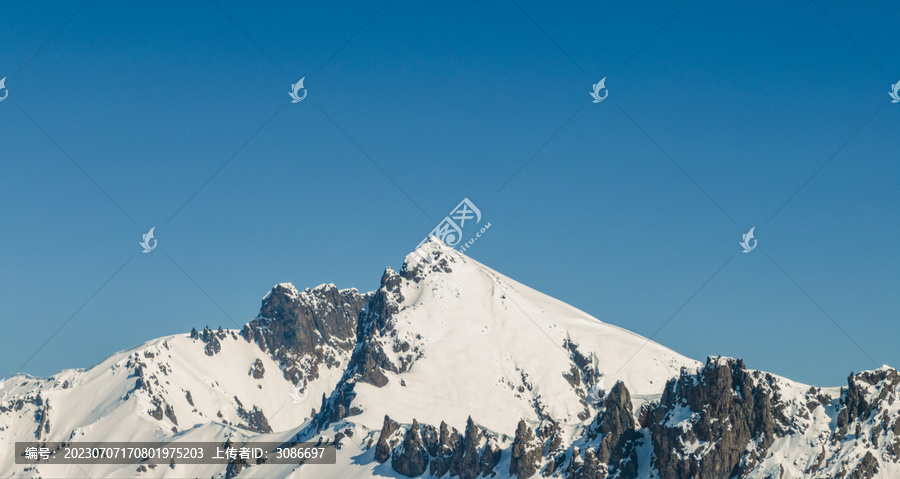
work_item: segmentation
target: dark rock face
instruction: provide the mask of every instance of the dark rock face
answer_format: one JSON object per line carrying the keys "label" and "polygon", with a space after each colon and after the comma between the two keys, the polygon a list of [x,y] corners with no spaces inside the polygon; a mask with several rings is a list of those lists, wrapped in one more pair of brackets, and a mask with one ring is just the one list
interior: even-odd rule
{"label": "dark rock face", "polygon": [[35,437],[39,440],[49,433],[50,427],[50,400],[43,401],[38,394],[38,399],[37,403],[42,405],[35,414],[35,420],[38,424],[35,433]]}
{"label": "dark rock face", "polygon": [[481,473],[480,460],[477,449],[477,446],[480,441],[480,434],[471,417],[468,417],[465,434],[463,441],[463,447],[457,448],[451,459],[450,466],[450,475],[457,475],[462,479],[473,479]]}
{"label": "dark rock face", "polygon": [[396,432],[399,427],[398,423],[390,419],[390,416],[385,415],[383,426],[377,443],[374,457],[377,462],[384,463],[389,459],[394,446],[391,445],[391,437]]}
{"label": "dark rock face", "polygon": [[164,412],[165,417],[167,417],[173,424],[177,425],[178,423],[174,410],[174,408],[170,405],[166,403],[165,405]]}
{"label": "dark rock face", "polygon": [[541,448],[540,444],[536,439],[531,429],[526,424],[524,420],[520,420],[517,427],[511,452],[509,473],[523,479],[530,477],[536,473],[541,459]]}
{"label": "dark rock face", "polygon": [[865,455],[858,465],[848,477],[848,479],[871,479],[875,477],[878,472],[878,460],[874,457],[870,451],[867,451]]}
{"label": "dark rock face", "polygon": [[433,426],[426,425],[423,431],[423,437],[426,447],[433,459],[431,463],[430,470],[431,474],[435,476],[440,477],[449,472],[452,459],[456,450],[462,447],[462,439],[455,428],[451,430],[447,424],[442,421],[437,432]]}
{"label": "dark rock face", "polygon": [[417,477],[428,472],[435,477],[441,477],[445,475],[462,479],[474,479],[480,476],[489,477],[496,475],[495,468],[502,458],[502,451],[493,436],[479,427],[470,417],[467,421],[466,431],[463,436],[442,421],[439,430],[430,425],[421,425],[414,419],[410,427],[403,432],[398,424],[386,416],[375,450],[374,459],[383,463],[390,460],[392,469],[406,476]]}
{"label": "dark rock face", "polygon": [[483,477],[488,477],[496,475],[495,469],[499,463],[502,457],[502,450],[494,438],[489,438],[483,449],[481,460],[481,473]]}
{"label": "dark rock face", "polygon": [[252,409],[248,410],[244,409],[243,405],[238,400],[238,406],[237,413],[239,417],[245,421],[245,425],[238,425],[238,427],[259,433],[270,433],[273,431],[271,427],[268,423],[267,419],[263,411],[254,405]]}
{"label": "dark rock face", "polygon": [[[747,371],[741,360],[710,358],[696,376],[683,370],[679,378],[669,380],[659,404],[652,408],[646,416],[651,433],[656,460],[654,464],[662,479],[740,477],[755,466],[778,435],[784,435],[790,422],[784,414],[775,378],[765,373]],[[685,444],[698,444],[703,455],[687,450]],[[681,420],[689,421],[687,429],[683,429]],[[747,452],[750,441],[756,445]]]}
{"label": "dark rock face", "polygon": [[[879,459],[896,463],[900,462],[900,417],[889,411],[889,407],[900,397],[900,372],[893,369],[881,368],[874,371],[870,371],[848,376],[848,385],[843,390],[837,409],[837,416],[831,443],[839,446],[844,444],[865,445],[867,450],[863,458],[851,469],[846,477],[854,479],[867,479],[875,477],[879,470]],[[879,454],[878,448],[882,448],[883,452]]]}
{"label": "dark rock face", "polygon": [[405,435],[402,445],[393,452],[392,459],[392,466],[394,470],[402,474],[412,477],[418,476],[422,474],[426,471],[428,464],[428,455],[421,437],[420,427],[417,421],[414,419],[412,425]]}
{"label": "dark rock face", "polygon": [[[789,477],[787,465],[771,464],[770,450],[776,439],[796,435],[805,446],[813,446],[813,455],[805,453],[799,459],[808,464],[803,476],[820,479],[869,479],[884,476],[883,465],[888,461],[900,464],[900,420],[889,406],[900,397],[900,373],[888,367],[850,377],[839,401],[834,401],[815,387],[799,393],[795,390],[786,398],[782,394],[783,381],[765,372],[747,370],[739,359],[711,358],[697,373],[685,371],[669,381],[660,401],[642,405],[639,422],[635,420],[629,390],[620,382],[606,393],[593,420],[579,437],[564,441],[559,440],[558,426],[545,419],[533,434],[524,421],[520,421],[510,452],[510,475],[527,478],[539,472],[543,477],[560,477],[568,479],[636,479],[638,471],[638,447],[649,441],[653,449],[650,466],[657,470],[661,479],[780,478]],[[809,427],[822,428],[823,422],[832,424],[833,436],[817,433],[818,443],[809,441]]]}
{"label": "dark rock face", "polygon": [[263,363],[261,359],[257,358],[254,362],[250,369],[249,374],[255,379],[260,379],[264,378],[265,370]]}
{"label": "dark rock face", "polygon": [[366,311],[360,318],[360,322],[356,333],[359,346],[354,352],[351,361],[351,366],[357,375],[359,381],[382,387],[387,384],[388,380],[383,371],[399,372],[398,367],[389,360],[380,342],[373,339],[389,334],[393,329],[393,324],[389,321],[399,310],[399,304],[404,300],[400,289],[401,277],[388,267],[382,277],[380,288],[374,293]]}
{"label": "dark rock face", "polygon": [[[220,336],[215,332],[213,332],[208,326],[204,328],[203,332],[199,334],[199,339],[205,343],[204,351],[206,355],[213,356],[221,351]],[[223,333],[221,337],[225,337]],[[192,338],[194,335],[192,331]],[[221,327],[219,329],[221,332]]]}
{"label": "dark rock face", "polygon": [[[322,409],[316,417],[317,428],[324,428],[329,424],[340,420],[353,413],[350,402],[355,395],[354,389],[356,382],[363,382],[379,387],[385,386],[389,381],[384,371],[401,373],[412,360],[414,351],[409,352],[405,357],[407,361],[399,367],[390,360],[384,350],[385,342],[393,342],[392,347],[403,349],[400,344],[405,342],[396,337],[396,331],[393,326],[393,315],[399,311],[398,304],[404,300],[400,290],[401,278],[391,268],[387,268],[382,277],[380,288],[364,298],[370,298],[367,307],[359,315],[355,336],[356,343],[344,375],[329,398],[323,401]],[[407,342],[406,351],[410,349]]]}
{"label": "dark rock face", "polygon": [[[594,436],[602,438],[600,443],[593,455],[599,466],[604,464],[611,474],[621,472],[620,477],[637,477],[637,454],[635,450],[635,442],[639,436],[637,432],[636,422],[632,412],[633,408],[629,392],[622,382],[617,382],[606,396],[603,402],[603,406],[588,431],[588,440],[593,440]],[[587,454],[585,460],[585,465],[589,464]]]}
{"label": "dark rock face", "polygon": [[586,449],[583,458],[577,457],[571,462],[568,471],[568,479],[602,479],[607,478],[608,474],[607,467],[598,459],[593,449]]}
{"label": "dark rock face", "polygon": [[[848,386],[841,398],[839,411],[836,423],[836,429],[833,436],[834,441],[843,440],[848,434],[851,424],[858,423],[874,415],[882,405],[880,401],[885,400],[890,400],[890,393],[891,387],[896,388],[900,383],[900,374],[895,370],[879,370],[870,372],[865,372],[855,376],[851,374],[848,378]],[[885,384],[876,401],[870,403],[867,399],[867,392],[868,388],[880,383]]]}
{"label": "dark rock face", "polygon": [[365,298],[353,289],[349,290],[339,290],[332,285],[327,285],[311,290],[300,292],[288,285],[281,284],[276,286],[264,300],[256,324],[266,323],[272,330],[272,334],[263,336],[266,340],[266,345],[273,350],[283,347],[296,349],[307,352],[323,342],[332,343],[339,343],[354,336],[357,318],[365,303]]}
{"label": "dark rock face", "polygon": [[[298,291],[291,284],[278,284],[263,300],[259,315],[242,329],[241,334],[246,340],[257,343],[262,350],[272,355],[282,366],[284,377],[294,383],[319,377],[319,368],[323,363],[327,367],[336,367],[341,363],[335,352],[348,352],[354,349],[356,341],[356,330],[358,318],[369,299],[369,295],[360,295],[356,289],[339,290],[332,285],[324,285],[312,290]],[[312,358],[301,364],[303,358]]]}

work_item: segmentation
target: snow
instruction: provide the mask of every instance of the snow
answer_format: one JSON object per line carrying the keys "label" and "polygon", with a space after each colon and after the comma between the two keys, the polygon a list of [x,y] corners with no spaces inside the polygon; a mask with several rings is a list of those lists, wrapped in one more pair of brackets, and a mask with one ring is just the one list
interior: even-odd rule
{"label": "snow", "polygon": [[[41,440],[64,441],[73,430],[75,441],[145,441],[175,439],[171,427],[176,427],[180,441],[223,441],[227,436],[236,434],[261,440],[273,435],[260,435],[221,423],[242,424],[243,420],[236,415],[235,395],[248,411],[255,405],[262,409],[277,438],[271,441],[291,438],[311,415],[311,409],[318,406],[318,399],[336,383],[343,370],[319,368],[323,376],[307,385],[309,400],[294,405],[290,397],[292,384],[284,379],[277,363],[255,346],[227,329],[221,352],[213,356],[204,355],[202,342],[183,335],[163,337],[115,354],[89,370],[65,370],[46,380],[17,375],[5,382],[9,395],[0,405],[8,407],[17,399],[39,394],[50,407],[51,433]],[[147,375],[155,374],[159,384],[150,386],[174,409],[177,426],[166,418],[159,422],[147,413],[151,408],[150,397],[143,389],[130,393],[137,379],[125,364],[136,356],[144,364]],[[27,404],[22,410],[0,414],[0,444],[35,440],[34,405]],[[41,474],[56,477],[77,477],[83,475],[74,465],[37,466]],[[11,447],[0,448],[0,477],[9,477],[22,468],[14,464]],[[114,473],[121,465],[90,466],[93,477],[108,475],[118,477],[133,476],[135,465]],[[222,466],[191,466],[190,475],[208,476],[219,473]],[[266,373],[262,379],[254,379],[248,372],[256,359],[262,360]],[[167,466],[148,471],[144,476],[151,477],[170,470]],[[189,390],[195,406],[190,405],[185,397]],[[63,380],[69,382],[69,388],[62,389]],[[223,415],[222,420],[216,416],[220,410]]]}
{"label": "snow", "polygon": [[[353,420],[373,429],[380,429],[385,411],[393,411],[391,418],[407,424],[415,418],[420,422],[436,425],[443,421],[462,431],[469,415],[480,425],[499,434],[513,435],[518,420],[536,421],[535,400],[543,407],[543,412],[569,425],[582,424],[576,415],[584,409],[581,398],[563,376],[573,365],[569,352],[563,348],[569,338],[584,356],[595,355],[597,368],[610,385],[621,379],[635,396],[657,396],[662,393],[667,378],[677,374],[682,367],[697,368],[698,363],[624,329],[604,323],[589,315],[513,280],[451,249],[443,247],[433,239],[419,248],[426,257],[436,254],[447,261],[452,272],[433,271],[418,282],[403,280],[400,290],[404,298],[394,319],[398,337],[424,353],[404,374],[387,373],[390,383],[382,388],[360,383],[356,386],[358,394],[352,405],[361,407],[364,412]],[[399,365],[399,354],[385,346],[385,351]],[[416,257],[410,254],[406,261],[415,261]],[[640,351],[630,362],[625,360]]]}

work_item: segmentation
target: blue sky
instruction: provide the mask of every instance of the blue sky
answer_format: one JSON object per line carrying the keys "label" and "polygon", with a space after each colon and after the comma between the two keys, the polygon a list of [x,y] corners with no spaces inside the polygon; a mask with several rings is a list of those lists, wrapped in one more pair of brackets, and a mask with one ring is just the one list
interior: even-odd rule
{"label": "blue sky", "polygon": [[[900,80],[900,47],[893,40],[900,4],[887,2],[851,6],[828,1],[750,4],[698,1],[618,5],[511,1],[438,4],[397,0],[371,3],[95,2],[6,2],[0,21],[0,71],[10,95],[0,105],[0,319],[3,325],[0,378],[20,370],[43,377],[63,368],[88,367],[111,353],[158,336],[187,332],[193,327],[243,324],[257,313],[260,299],[273,284],[289,280],[301,288],[327,283],[367,290],[376,288],[384,266],[399,268],[402,258],[465,196],[477,204],[492,227],[467,253],[506,275],[696,359],[719,354],[745,358],[747,365],[818,385],[842,385],[848,373],[886,364],[900,367],[900,307],[897,239],[900,235],[900,104],[890,103],[890,85]],[[590,86],[605,76],[609,97],[591,104]],[[158,248],[142,255],[140,237],[155,225]],[[308,97],[293,105],[287,92],[303,76]],[[753,226],[759,247],[744,255],[738,242]]]}

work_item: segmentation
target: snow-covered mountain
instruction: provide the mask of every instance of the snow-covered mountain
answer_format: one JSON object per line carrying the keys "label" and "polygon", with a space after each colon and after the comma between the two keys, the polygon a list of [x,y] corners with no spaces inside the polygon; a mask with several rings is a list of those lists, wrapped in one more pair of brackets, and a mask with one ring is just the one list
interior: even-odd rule
{"label": "snow-covered mountain", "polygon": [[[746,368],[740,360],[714,357],[702,364],[535,291],[433,240],[408,257],[401,271],[385,270],[379,290],[366,294],[325,284],[302,292],[289,283],[277,284],[263,299],[260,314],[240,330],[210,329],[156,339],[115,355],[87,370],[67,370],[45,379],[17,375],[4,381],[6,396],[0,404],[0,477],[461,477],[663,478],[900,478],[900,373],[887,367],[850,376],[846,387],[822,389]],[[170,442],[283,441],[290,440],[328,441],[337,445],[337,465],[202,465],[173,462],[166,466],[108,465],[15,465],[12,445],[18,441],[155,441]]]}

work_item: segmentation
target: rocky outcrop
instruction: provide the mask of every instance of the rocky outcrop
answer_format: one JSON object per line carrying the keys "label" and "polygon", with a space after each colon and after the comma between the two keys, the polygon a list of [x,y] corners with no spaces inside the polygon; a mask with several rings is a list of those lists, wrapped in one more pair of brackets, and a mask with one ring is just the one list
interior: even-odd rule
{"label": "rocky outcrop", "polygon": [[456,429],[451,429],[446,423],[442,421],[437,431],[433,426],[427,425],[423,428],[423,441],[432,459],[430,467],[430,471],[433,476],[440,477],[449,472],[452,459],[455,451],[459,448],[462,441]]}
{"label": "rocky outcrop", "polygon": [[632,412],[633,408],[629,392],[623,382],[617,382],[605,396],[601,410],[597,415],[589,430],[588,435],[590,441],[595,433],[600,439],[600,443],[595,452],[595,457],[598,464],[605,465],[611,474],[621,473],[618,477],[637,477],[637,455],[635,449],[635,442],[639,436],[637,429],[636,421]]}
{"label": "rocky outcrop", "polygon": [[408,256],[401,269],[400,276],[410,281],[418,283],[431,272],[439,272],[448,273],[452,272],[452,268],[451,264],[455,262],[453,255],[446,253],[454,250],[433,236],[424,242],[417,250]]}
{"label": "rocky outcrop", "polygon": [[398,423],[392,420],[389,416],[385,415],[383,426],[376,447],[374,456],[375,460],[381,463],[385,462],[391,457],[391,453],[396,444],[392,444],[392,437],[399,427]]}
{"label": "rocky outcrop", "polygon": [[[520,420],[513,440],[501,447],[490,432],[478,427],[470,417],[463,435],[443,422],[437,427],[415,421],[406,427],[386,417],[375,451],[375,458],[407,477],[423,475],[469,479],[508,473],[495,470],[505,454],[509,454],[509,476],[522,478],[539,476],[569,479],[637,479],[639,467],[655,469],[660,479],[759,479],[797,477],[824,479],[872,479],[885,477],[885,461],[900,463],[892,451],[900,450],[900,418],[891,405],[900,400],[900,374],[890,367],[851,376],[839,399],[832,399],[817,388],[793,389],[789,398],[784,395],[789,384],[771,374],[746,369],[739,359],[709,358],[705,366],[695,372],[686,370],[668,382],[660,401],[643,405],[639,420],[634,417],[630,393],[621,381],[605,392],[594,417],[577,438],[567,437],[558,424],[546,419],[534,429]],[[791,469],[775,447],[777,441],[795,434],[808,444],[814,414],[833,428],[833,435],[818,434],[820,443],[813,442],[812,453],[796,458]],[[638,450],[652,447],[652,453],[639,458]]]}
{"label": "rocky outcrop", "polygon": [[297,385],[298,381],[319,378],[319,367],[340,367],[342,356],[348,355],[356,345],[356,330],[358,318],[369,299],[369,295],[362,295],[355,289],[338,290],[334,285],[324,285],[300,292],[289,283],[282,283],[274,287],[263,300],[259,315],[242,329],[241,335],[245,340],[256,343],[262,351],[267,352],[280,363],[285,378]]}
{"label": "rocky outcrop", "polygon": [[48,434],[50,430],[50,400],[43,401],[39,394],[36,403],[40,405],[35,415],[35,420],[38,424],[35,434],[36,439],[40,440]]}
{"label": "rocky outcrop", "polygon": [[479,475],[481,471],[481,463],[478,451],[478,445],[481,439],[479,432],[470,416],[467,420],[465,435],[462,442],[462,447],[459,447],[455,450],[450,462],[450,472],[451,476],[458,476],[462,479],[473,479]]}
{"label": "rocky outcrop", "polygon": [[391,467],[398,473],[411,477],[416,477],[428,472],[434,477],[442,477],[446,475],[463,479],[474,479],[478,477],[491,477],[497,474],[495,469],[502,456],[502,450],[493,435],[479,427],[472,419],[468,418],[464,435],[460,435],[457,430],[449,427],[443,421],[438,429],[430,425],[420,425],[415,418],[410,426],[402,427],[386,415],[381,432],[375,446],[374,457],[376,461],[384,463],[390,461]]}
{"label": "rocky outcrop", "polygon": [[[605,395],[594,418],[584,430],[583,434],[567,448],[561,447],[563,441],[557,432],[546,436],[543,446],[548,456],[541,471],[543,476],[565,477],[571,479],[633,479],[637,477],[638,467],[637,448],[642,441],[634,415],[629,391],[622,382],[617,382]],[[520,422],[512,450],[512,457],[516,459],[523,456],[516,445],[527,442],[528,430],[523,430],[524,422]],[[525,463],[538,465],[540,457],[532,457]],[[524,473],[530,473],[533,468],[527,468]],[[538,443],[531,448],[540,450]],[[559,431],[557,426],[549,429]],[[514,462],[511,460],[511,473]],[[549,428],[543,427],[539,430],[544,430]]]}
{"label": "rocky outcrop", "polygon": [[576,450],[567,472],[567,479],[604,479],[609,476],[607,466],[600,461],[593,449],[586,449],[581,457]]}
{"label": "rocky outcrop", "polygon": [[261,359],[257,358],[252,365],[248,373],[250,375],[255,379],[260,379],[264,378],[265,372],[265,368],[263,363]]}
{"label": "rocky outcrop", "polygon": [[540,442],[535,437],[531,428],[527,426],[524,420],[520,420],[517,426],[514,439],[511,450],[509,474],[521,478],[528,478],[535,474],[538,469],[541,459],[541,454],[542,450]]}
{"label": "rocky outcrop", "polygon": [[255,405],[251,410],[244,410],[243,408],[239,408],[237,412],[238,416],[245,421],[245,425],[238,425],[245,429],[259,433],[269,433],[274,432],[268,422],[264,412]]}
{"label": "rocky outcrop", "polygon": [[870,451],[867,451],[865,455],[848,477],[848,479],[871,479],[875,478],[879,468],[879,461],[874,457]]}
{"label": "rocky outcrop", "polygon": [[423,442],[418,422],[414,419],[410,429],[407,430],[402,443],[392,454],[392,466],[394,470],[402,474],[412,477],[418,476],[424,473],[427,469],[429,461],[428,454]]}
{"label": "rocky outcrop", "polygon": [[192,329],[192,338],[199,339],[205,344],[204,349],[204,353],[209,356],[213,356],[221,351],[221,344],[220,339],[224,339],[225,336],[221,326],[217,332],[212,331],[207,325],[202,333],[196,334],[196,329]]}
{"label": "rocky outcrop", "polygon": [[383,338],[386,334],[389,338],[393,329],[391,319],[398,311],[398,305],[404,300],[400,290],[401,278],[391,268],[387,268],[382,276],[380,288],[373,294],[365,313],[361,316],[356,335],[359,346],[354,352],[349,366],[355,373],[358,381],[381,387],[387,384],[388,380],[383,371],[400,372],[399,367],[389,360],[384,350],[385,344],[378,339]]}
{"label": "rocky outcrop", "polygon": [[[833,436],[833,441],[839,441],[845,438],[851,430],[851,426],[867,419],[875,414],[879,408],[883,406],[883,401],[893,401],[893,394],[900,393],[900,373],[892,369],[883,368],[875,371],[865,372],[855,376],[851,374],[848,378],[848,385],[840,400],[839,412],[836,421],[836,429]],[[874,398],[869,397],[872,386],[879,386],[879,394]]]}
{"label": "rocky outcrop", "polygon": [[695,375],[683,370],[680,377],[668,381],[660,402],[649,411],[646,425],[651,433],[656,466],[661,479],[679,479],[689,477],[708,478],[741,476],[757,464],[777,435],[783,435],[790,421],[785,417],[774,377],[768,374],[746,370],[742,361],[728,358],[710,358],[704,367]]}
{"label": "rocky outcrop", "polygon": [[[401,373],[407,370],[412,363],[421,353],[417,347],[411,346],[408,341],[398,336],[394,326],[393,315],[399,311],[398,306],[403,300],[401,289],[402,278],[389,267],[382,276],[380,288],[366,297],[370,298],[367,306],[360,314],[355,333],[356,345],[353,350],[343,377],[337,385],[330,397],[323,401],[322,407],[316,419],[316,426],[321,429],[354,413],[354,409],[350,407],[350,402],[355,395],[355,385],[360,382],[366,383],[383,388],[388,382],[386,372]],[[385,351],[387,347],[396,352],[404,352],[399,365],[391,361]]]}

